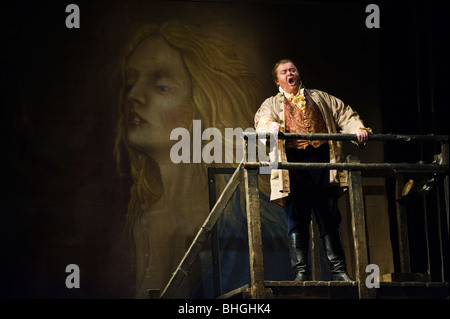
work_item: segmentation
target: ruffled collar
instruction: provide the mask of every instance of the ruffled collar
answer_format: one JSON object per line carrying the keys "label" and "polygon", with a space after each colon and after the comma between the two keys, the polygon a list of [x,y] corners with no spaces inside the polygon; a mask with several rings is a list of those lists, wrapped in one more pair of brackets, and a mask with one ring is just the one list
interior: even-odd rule
{"label": "ruffled collar", "polygon": [[289,93],[288,93],[281,88],[281,86],[279,86],[279,90],[289,101],[293,103],[295,107],[299,108],[302,112],[305,112],[306,102],[306,100],[304,94],[304,89],[303,87],[298,90],[297,94]]}

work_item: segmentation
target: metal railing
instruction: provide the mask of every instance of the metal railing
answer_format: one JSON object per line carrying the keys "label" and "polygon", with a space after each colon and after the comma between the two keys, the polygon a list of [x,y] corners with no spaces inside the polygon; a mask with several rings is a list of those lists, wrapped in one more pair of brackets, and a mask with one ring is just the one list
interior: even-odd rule
{"label": "metal railing", "polygon": [[[275,139],[275,136],[265,133],[254,133],[244,132],[243,136],[244,142],[244,158],[237,168],[203,224],[185,255],[161,294],[161,298],[171,298],[182,281],[187,274],[197,255],[208,238],[214,226],[219,219],[237,187],[243,181],[245,186],[250,266],[250,280],[249,295],[253,298],[257,299],[266,297],[264,278],[263,251],[262,246],[258,180],[258,168],[267,167],[282,169],[309,169],[348,170],[349,176],[349,194],[352,230],[356,261],[356,278],[359,299],[376,298],[376,290],[368,289],[364,283],[365,268],[368,264],[368,251],[361,171],[368,170],[380,170],[426,172],[434,172],[444,175],[445,200],[446,204],[447,224],[448,229],[449,212],[448,191],[448,172],[449,168],[448,143],[449,136],[445,135],[411,135],[377,134],[369,135],[369,141],[400,142],[440,142],[443,160],[440,164],[394,163],[360,163],[358,157],[348,155],[346,163],[291,163],[285,162],[273,163],[257,161],[256,154],[248,151],[249,147],[256,149],[257,138]],[[283,139],[329,140],[356,141],[357,137],[353,134],[285,134],[281,133],[276,138]],[[400,259],[408,259],[407,254]],[[399,245],[405,245],[402,241]]]}

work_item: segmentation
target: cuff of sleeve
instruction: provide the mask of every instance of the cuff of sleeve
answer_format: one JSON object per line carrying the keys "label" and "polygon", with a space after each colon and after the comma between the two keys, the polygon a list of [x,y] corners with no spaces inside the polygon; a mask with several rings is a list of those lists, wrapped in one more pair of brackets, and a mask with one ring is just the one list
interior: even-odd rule
{"label": "cuff of sleeve", "polygon": [[363,127],[359,127],[360,130],[366,130],[369,134],[373,134],[372,129],[370,128]]}

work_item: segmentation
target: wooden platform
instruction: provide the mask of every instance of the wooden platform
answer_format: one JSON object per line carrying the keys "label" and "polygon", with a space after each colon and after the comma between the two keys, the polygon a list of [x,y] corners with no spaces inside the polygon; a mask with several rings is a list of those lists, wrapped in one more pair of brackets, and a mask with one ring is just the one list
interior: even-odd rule
{"label": "wooden platform", "polygon": [[[266,298],[273,299],[358,299],[358,288],[356,282],[324,281],[307,281],[303,282],[287,281],[265,281]],[[371,288],[376,290],[376,299],[449,299],[449,289],[448,282],[380,282],[380,288]],[[249,285],[237,289],[221,296],[220,299],[250,299]]]}

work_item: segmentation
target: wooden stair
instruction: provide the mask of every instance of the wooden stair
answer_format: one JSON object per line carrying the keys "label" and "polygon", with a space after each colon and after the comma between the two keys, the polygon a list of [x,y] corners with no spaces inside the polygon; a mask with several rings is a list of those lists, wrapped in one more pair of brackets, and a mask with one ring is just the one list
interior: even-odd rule
{"label": "wooden stair", "polygon": [[[358,299],[358,286],[356,281],[351,282],[329,281],[307,281],[303,282],[287,281],[265,281],[266,298],[271,299]],[[376,290],[376,299],[449,299],[449,289],[448,282],[380,282],[380,288],[371,288]],[[219,297],[219,299],[252,299],[249,284],[240,288],[234,290]]]}

